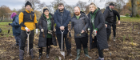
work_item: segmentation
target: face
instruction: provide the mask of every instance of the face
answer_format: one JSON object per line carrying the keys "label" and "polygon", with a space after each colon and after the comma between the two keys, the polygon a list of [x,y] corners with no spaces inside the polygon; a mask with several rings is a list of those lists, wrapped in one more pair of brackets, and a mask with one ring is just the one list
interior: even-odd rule
{"label": "face", "polygon": [[64,8],[64,6],[63,5],[59,5],[58,8],[61,12]]}
{"label": "face", "polygon": [[74,10],[75,15],[79,15],[80,13],[80,9],[77,7],[75,7]]}
{"label": "face", "polygon": [[46,9],[44,13],[47,17],[49,15],[49,11],[47,10]]}
{"label": "face", "polygon": [[25,8],[27,9],[25,10],[29,10],[27,11],[31,10],[31,6],[29,5],[28,4]]}
{"label": "face", "polygon": [[114,6],[110,5],[112,6],[108,6],[112,9],[114,9]]}
{"label": "face", "polygon": [[93,12],[96,10],[94,6],[92,5],[90,5],[89,8],[90,11]]}

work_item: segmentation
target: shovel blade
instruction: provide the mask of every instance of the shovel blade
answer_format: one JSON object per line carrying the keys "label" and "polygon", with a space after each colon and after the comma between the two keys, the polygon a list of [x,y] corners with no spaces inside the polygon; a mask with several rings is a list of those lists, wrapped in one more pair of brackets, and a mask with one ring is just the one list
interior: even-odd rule
{"label": "shovel blade", "polygon": [[60,52],[63,57],[65,58],[65,52],[62,51]]}

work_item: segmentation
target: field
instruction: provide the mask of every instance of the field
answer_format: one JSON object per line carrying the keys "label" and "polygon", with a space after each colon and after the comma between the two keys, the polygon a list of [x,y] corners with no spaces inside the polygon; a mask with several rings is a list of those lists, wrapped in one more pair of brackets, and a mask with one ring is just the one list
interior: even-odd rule
{"label": "field", "polygon": [[[121,19],[121,24],[119,25],[117,25],[116,35],[117,35],[115,43],[113,40],[112,35],[114,34],[111,34],[110,41],[107,43],[112,46],[109,46],[109,51],[104,51],[104,54],[105,60],[140,60],[140,26],[139,28],[140,24],[140,18],[134,18],[124,17],[122,18]],[[0,60],[18,60],[19,58],[19,47],[17,46],[15,46],[15,40],[13,36],[12,35],[12,30],[10,26],[8,26],[8,23],[11,23],[9,22],[0,22],[0,27],[3,31],[0,35]],[[58,46],[52,46],[50,53],[50,58],[48,59],[44,56],[46,56],[45,51],[46,51],[44,47],[44,49],[43,56],[41,60],[59,60],[59,57],[60,55]],[[76,46],[75,42],[73,38],[73,30],[72,32],[72,38],[71,42],[72,48],[72,56],[70,57],[71,56],[66,56],[66,58],[62,60],[74,60],[76,57]],[[34,43],[35,59],[33,60],[38,60],[38,56],[39,54],[37,46],[38,42],[38,35],[35,35]],[[89,50],[89,54],[92,58],[91,60],[93,60],[97,59],[98,57],[98,53],[97,49],[91,49],[93,50]],[[88,58],[84,56],[84,52],[82,50],[81,56],[79,60],[89,60]],[[31,60],[30,58],[26,56],[27,54],[25,54],[25,60]],[[10,29],[11,30],[9,34],[8,33],[8,29]],[[26,48],[24,49],[26,50]],[[24,52],[26,53],[26,51]]]}

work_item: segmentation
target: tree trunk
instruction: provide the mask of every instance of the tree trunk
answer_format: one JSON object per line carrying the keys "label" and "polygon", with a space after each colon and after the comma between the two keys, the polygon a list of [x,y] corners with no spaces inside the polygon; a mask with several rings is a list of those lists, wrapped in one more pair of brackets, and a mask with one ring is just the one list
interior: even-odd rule
{"label": "tree trunk", "polygon": [[137,11],[137,7],[136,3],[137,5],[137,0],[131,0],[132,10],[132,17],[136,17]]}

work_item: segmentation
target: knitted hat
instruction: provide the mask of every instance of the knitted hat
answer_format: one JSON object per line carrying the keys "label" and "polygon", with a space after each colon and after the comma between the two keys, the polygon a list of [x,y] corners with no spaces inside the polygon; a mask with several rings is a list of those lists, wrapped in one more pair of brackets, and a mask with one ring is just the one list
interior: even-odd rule
{"label": "knitted hat", "polygon": [[29,5],[32,7],[32,4],[28,1],[25,3],[25,8],[28,4]]}
{"label": "knitted hat", "polygon": [[114,4],[112,3],[108,4],[111,6],[114,6]]}
{"label": "knitted hat", "polygon": [[11,18],[13,19],[17,14],[14,12],[11,14]]}
{"label": "knitted hat", "polygon": [[49,11],[47,7],[44,7],[43,10],[43,14],[47,9]]}

